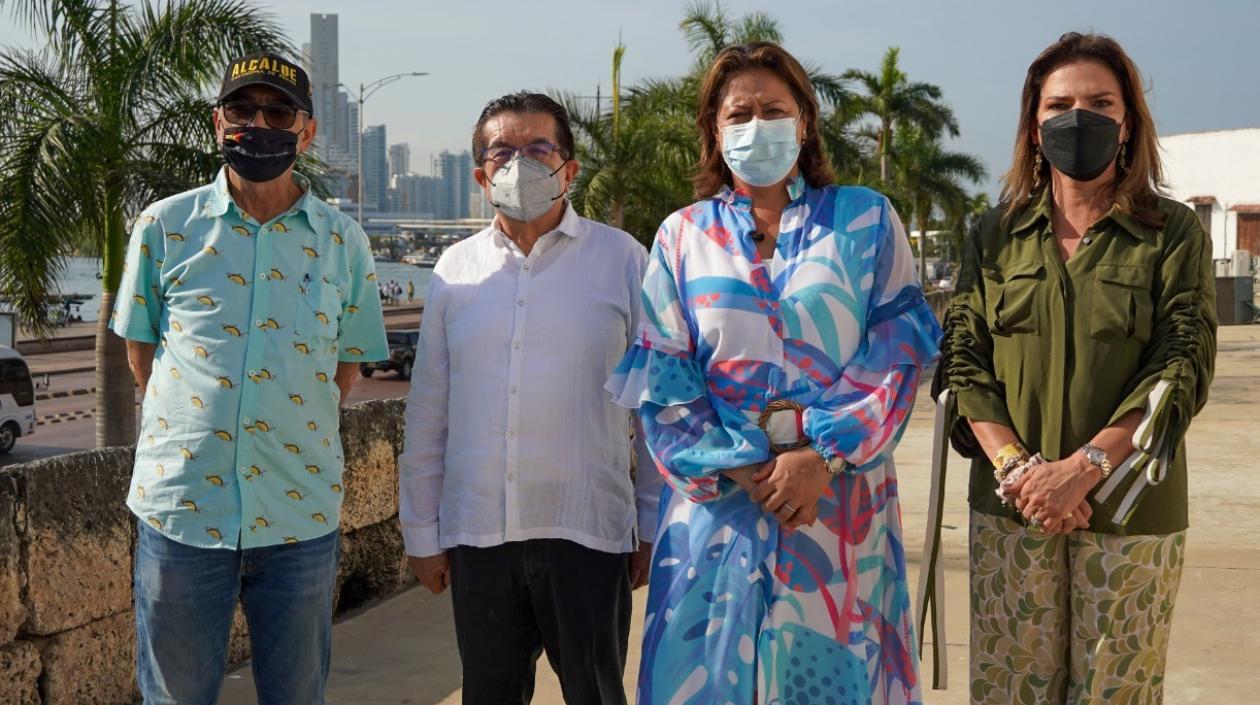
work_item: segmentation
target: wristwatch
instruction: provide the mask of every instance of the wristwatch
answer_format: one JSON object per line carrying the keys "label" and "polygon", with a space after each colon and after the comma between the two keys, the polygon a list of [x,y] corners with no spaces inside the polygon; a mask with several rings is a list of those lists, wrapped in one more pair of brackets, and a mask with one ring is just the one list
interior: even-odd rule
{"label": "wristwatch", "polygon": [[1100,468],[1102,472],[1102,479],[1107,479],[1112,472],[1113,467],[1106,455],[1105,451],[1091,443],[1087,443],[1078,450],[1083,453],[1089,463]]}
{"label": "wristwatch", "polygon": [[834,475],[841,473],[847,465],[846,461],[841,457],[837,455],[825,460],[825,468],[829,474]]}

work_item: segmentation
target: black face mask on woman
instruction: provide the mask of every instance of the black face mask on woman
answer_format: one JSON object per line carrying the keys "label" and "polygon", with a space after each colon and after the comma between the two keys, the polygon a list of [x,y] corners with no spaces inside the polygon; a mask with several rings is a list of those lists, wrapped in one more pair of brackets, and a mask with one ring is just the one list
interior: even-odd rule
{"label": "black face mask on woman", "polygon": [[253,182],[266,182],[279,177],[296,161],[298,137],[296,133],[282,129],[235,126],[226,129],[220,146],[221,152],[229,166],[243,179]]}
{"label": "black face mask on woman", "polygon": [[1074,109],[1043,121],[1040,126],[1041,134],[1041,150],[1052,166],[1065,175],[1077,181],[1091,181],[1101,175],[1115,158],[1119,148],[1120,124],[1107,116],[1083,109]]}

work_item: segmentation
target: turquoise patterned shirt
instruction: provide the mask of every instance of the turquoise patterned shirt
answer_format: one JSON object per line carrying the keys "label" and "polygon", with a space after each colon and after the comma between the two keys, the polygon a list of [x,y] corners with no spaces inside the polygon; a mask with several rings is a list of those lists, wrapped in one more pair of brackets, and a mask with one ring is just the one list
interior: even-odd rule
{"label": "turquoise patterned shirt", "polygon": [[242,549],[313,539],[333,531],[338,524],[342,497],[343,456],[338,433],[340,392],[334,380],[337,363],[386,359],[388,352],[372,254],[366,235],[353,220],[311,194],[303,176],[293,175],[306,192],[288,211],[261,225],[235,205],[228,191],[226,170],[221,170],[214,183],[155,203],[143,212],[134,227],[111,327],[121,337],[158,345],[146,393],[128,506],[139,517],[173,540],[197,547]]}

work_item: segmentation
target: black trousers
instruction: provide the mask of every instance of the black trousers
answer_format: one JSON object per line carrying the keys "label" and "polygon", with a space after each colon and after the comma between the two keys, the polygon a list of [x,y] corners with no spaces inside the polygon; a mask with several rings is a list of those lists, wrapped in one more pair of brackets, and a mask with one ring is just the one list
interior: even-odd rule
{"label": "black trousers", "polygon": [[457,547],[451,550],[451,589],[458,646],[463,668],[463,705],[527,705],[534,696],[536,660],[543,651],[558,675],[566,705],[626,705],[623,680],[632,607],[628,555],[601,552],[562,539],[534,539],[486,548]]}

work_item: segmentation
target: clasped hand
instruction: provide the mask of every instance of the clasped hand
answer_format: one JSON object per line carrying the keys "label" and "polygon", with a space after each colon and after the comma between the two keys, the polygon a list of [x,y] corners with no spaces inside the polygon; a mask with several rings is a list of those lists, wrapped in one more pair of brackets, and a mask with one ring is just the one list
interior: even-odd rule
{"label": "clasped hand", "polygon": [[818,501],[829,485],[832,475],[828,472],[821,456],[811,448],[806,447],[785,452],[771,459],[751,472],[733,478],[749,493],[753,501],[759,504],[787,528],[792,529],[814,524],[818,517]]}
{"label": "clasped hand", "polygon": [[1042,530],[1048,533],[1068,533],[1075,530],[1088,528],[1092,510],[1086,498],[1102,476],[1099,469],[1074,455],[1061,461],[1052,462],[1034,467],[1012,487],[1017,496],[1016,507],[1027,520],[1039,522]]}

